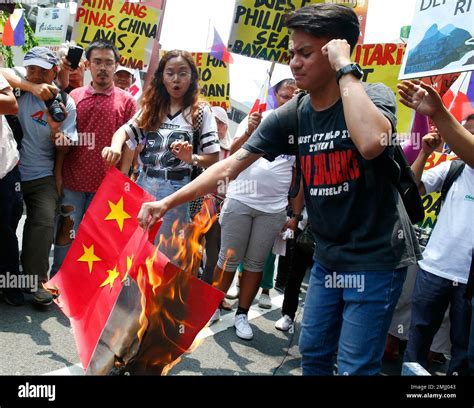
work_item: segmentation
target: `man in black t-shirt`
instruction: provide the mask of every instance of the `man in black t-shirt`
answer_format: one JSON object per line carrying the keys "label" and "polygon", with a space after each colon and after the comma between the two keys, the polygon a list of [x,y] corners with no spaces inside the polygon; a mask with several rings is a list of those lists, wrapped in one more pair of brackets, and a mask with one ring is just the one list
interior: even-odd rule
{"label": "man in black t-shirt", "polygon": [[316,249],[306,301],[299,345],[304,375],[331,375],[333,371],[333,354],[338,351],[337,370],[340,375],[376,375],[380,372],[387,331],[406,276],[406,268],[421,257],[411,224],[398,192],[378,163],[387,155],[394,154],[390,142],[396,126],[396,104],[393,92],[382,84],[364,86],[361,82],[362,73],[357,65],[351,63],[350,55],[359,37],[359,21],[352,9],[336,4],[314,4],[295,11],[286,21],[291,33],[290,49],[291,57],[290,65],[298,87],[309,92],[300,103],[298,135],[287,135],[277,110],[262,123],[244,146],[229,158],[214,165],[194,182],[162,201],[144,204],[138,217],[141,225],[149,227],[170,208],[213,190],[220,179],[236,177],[238,173],[262,156],[270,160],[282,154],[290,154],[297,142],[303,177],[306,207],[316,242]]}

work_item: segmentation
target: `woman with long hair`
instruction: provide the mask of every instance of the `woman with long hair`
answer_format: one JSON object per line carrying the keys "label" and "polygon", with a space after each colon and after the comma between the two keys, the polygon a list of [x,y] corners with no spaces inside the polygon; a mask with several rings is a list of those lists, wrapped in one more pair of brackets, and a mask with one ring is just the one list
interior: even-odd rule
{"label": "woman with long hair", "polygon": [[[104,148],[102,156],[110,165],[116,165],[122,157],[120,168],[124,173],[128,173],[136,147],[140,148],[139,159],[140,167],[137,184],[159,200],[175,192],[189,182],[192,166],[207,168],[218,160],[220,150],[215,119],[209,106],[199,101],[198,70],[190,52],[174,50],[166,53],[161,59],[152,81],[145,91],[141,103],[141,108],[137,115],[114,134],[110,147]],[[164,217],[156,242],[160,239],[161,234],[166,240],[171,237],[173,224],[178,221],[175,231],[190,221],[188,205],[183,203]],[[160,248],[169,258],[173,259],[174,251],[165,246]],[[198,142],[198,154],[193,154],[193,139]],[[192,138],[195,132],[198,138]]]}

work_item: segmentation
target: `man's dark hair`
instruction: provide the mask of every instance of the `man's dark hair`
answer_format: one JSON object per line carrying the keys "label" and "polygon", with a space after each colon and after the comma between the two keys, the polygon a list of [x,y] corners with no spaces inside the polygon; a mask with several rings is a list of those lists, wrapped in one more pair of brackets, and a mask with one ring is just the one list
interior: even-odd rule
{"label": "man's dark hair", "polygon": [[349,44],[352,52],[359,38],[360,33],[359,20],[352,8],[336,4],[328,3],[319,3],[306,6],[290,14],[286,20],[286,26],[291,30],[300,29],[316,37],[323,37],[331,39],[345,39]]}
{"label": "man's dark hair", "polygon": [[296,87],[296,82],[295,80],[291,78],[287,78],[280,81],[274,86],[274,90],[276,94],[283,86],[292,86]]}
{"label": "man's dark hair", "polygon": [[469,115],[465,118],[464,122],[468,122],[469,121],[474,120],[474,113],[473,113]]}
{"label": "man's dark hair", "polygon": [[85,51],[86,58],[89,62],[90,60],[90,56],[92,51],[95,49],[112,50],[114,54],[114,56],[115,62],[119,62],[120,58],[120,54],[118,50],[114,44],[108,41],[104,40],[98,40],[93,42],[87,47]]}

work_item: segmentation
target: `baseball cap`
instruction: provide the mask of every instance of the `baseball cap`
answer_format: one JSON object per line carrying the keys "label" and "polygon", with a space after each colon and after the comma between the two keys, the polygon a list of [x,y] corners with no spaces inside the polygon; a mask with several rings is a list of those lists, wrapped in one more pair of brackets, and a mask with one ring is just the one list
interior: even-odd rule
{"label": "baseball cap", "polygon": [[127,72],[133,76],[134,74],[134,70],[130,68],[119,65],[115,72],[116,73],[121,72],[119,71],[123,71]]}
{"label": "baseball cap", "polygon": [[25,67],[35,65],[33,66],[38,66],[45,69],[50,69],[54,66],[59,64],[59,60],[51,50],[45,47],[34,47],[28,51],[25,56],[23,66]]}

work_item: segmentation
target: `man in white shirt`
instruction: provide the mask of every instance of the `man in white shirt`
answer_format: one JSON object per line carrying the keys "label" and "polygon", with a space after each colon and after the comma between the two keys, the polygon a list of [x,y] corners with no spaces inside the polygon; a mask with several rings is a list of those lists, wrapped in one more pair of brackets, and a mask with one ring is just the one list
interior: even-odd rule
{"label": "man in white shirt", "polygon": [[[448,305],[450,305],[451,337],[451,358],[447,375],[468,375],[468,360],[467,355],[471,314],[471,308],[469,300],[465,298],[466,286],[469,274],[474,243],[474,232],[471,222],[474,211],[474,169],[466,164],[464,169],[454,182],[448,192],[429,241],[423,254],[423,260],[419,262],[419,267],[414,288],[411,323],[408,343],[404,359],[408,362],[417,362],[427,368],[427,356],[434,336],[439,328]],[[449,171],[452,161],[447,161],[422,174],[425,162],[432,152],[441,141],[436,133],[430,133],[423,138],[423,147],[412,167],[419,182],[419,189],[421,194],[440,191]],[[474,115],[470,115],[465,122],[464,127],[474,134]]]}

